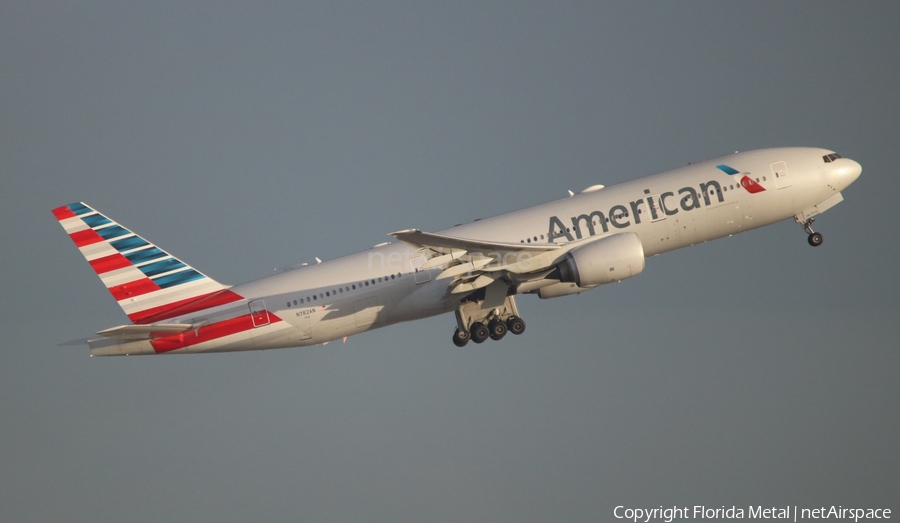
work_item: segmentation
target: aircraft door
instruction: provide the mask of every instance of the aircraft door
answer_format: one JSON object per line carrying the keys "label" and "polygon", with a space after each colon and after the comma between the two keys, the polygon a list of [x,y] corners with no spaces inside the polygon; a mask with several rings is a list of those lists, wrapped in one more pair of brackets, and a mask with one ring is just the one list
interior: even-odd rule
{"label": "aircraft door", "polygon": [[789,172],[785,161],[781,161],[771,164],[771,169],[776,182],[776,188],[780,189],[791,186],[791,180],[789,176]]}
{"label": "aircraft door", "polygon": [[270,319],[265,305],[264,300],[260,299],[249,302],[249,307],[251,319],[254,328],[264,326],[270,324]]}
{"label": "aircraft door", "polygon": [[651,222],[654,222],[666,219],[666,213],[661,202],[660,194],[655,194],[647,197],[649,207],[650,211]]}

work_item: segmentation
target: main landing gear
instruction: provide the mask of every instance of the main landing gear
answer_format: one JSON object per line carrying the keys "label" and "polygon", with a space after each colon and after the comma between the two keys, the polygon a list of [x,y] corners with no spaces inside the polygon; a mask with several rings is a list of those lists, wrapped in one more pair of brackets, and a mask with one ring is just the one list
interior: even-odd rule
{"label": "main landing gear", "polygon": [[816,232],[814,232],[812,228],[812,224],[815,220],[812,218],[807,218],[805,221],[801,222],[805,230],[808,234],[808,242],[811,246],[815,247],[821,245],[823,242],[823,234]]}
{"label": "main landing gear", "polygon": [[453,343],[458,347],[463,347],[470,341],[481,344],[489,338],[496,341],[500,340],[509,332],[518,335],[523,333],[525,329],[525,322],[518,316],[518,312],[513,296],[507,296],[502,306],[485,310],[481,308],[481,302],[475,301],[463,303],[456,312],[457,326],[452,338]]}
{"label": "main landing gear", "polygon": [[495,319],[491,321],[486,325],[482,322],[477,322],[471,325],[468,331],[457,328],[452,337],[452,341],[458,347],[464,347],[470,340],[479,344],[485,341],[489,338],[496,341],[500,340],[509,332],[518,335],[523,333],[525,329],[525,322],[520,318],[515,316],[509,318],[505,321]]}

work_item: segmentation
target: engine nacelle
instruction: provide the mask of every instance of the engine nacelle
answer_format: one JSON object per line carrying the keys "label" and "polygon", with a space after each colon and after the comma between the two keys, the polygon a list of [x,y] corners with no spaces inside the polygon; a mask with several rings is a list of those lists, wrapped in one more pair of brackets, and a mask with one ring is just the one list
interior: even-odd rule
{"label": "engine nacelle", "polygon": [[573,283],[584,290],[599,285],[616,282],[635,276],[643,271],[645,264],[643,247],[637,235],[632,232],[614,234],[570,251],[558,265],[560,282]]}
{"label": "engine nacelle", "polygon": [[540,288],[531,292],[538,294],[540,299],[546,299],[577,294],[590,289],[579,287],[573,283],[558,282]]}

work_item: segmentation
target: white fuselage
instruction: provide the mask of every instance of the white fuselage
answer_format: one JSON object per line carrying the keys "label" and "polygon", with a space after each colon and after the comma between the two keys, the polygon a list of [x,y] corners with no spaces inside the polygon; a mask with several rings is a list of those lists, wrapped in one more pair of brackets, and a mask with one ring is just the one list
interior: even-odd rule
{"label": "white fuselage", "polygon": [[[837,195],[859,175],[859,164],[849,159],[822,161],[831,151],[814,148],[776,148],[737,153],[443,230],[439,234],[459,238],[518,244],[565,243],[592,236],[631,232],[638,234],[646,257],[767,225],[815,210],[816,206]],[[447,292],[447,282],[436,278],[440,269],[415,271],[417,247],[399,241],[333,260],[292,270],[230,288],[246,299],[170,320],[174,323],[222,322],[238,314],[245,314],[249,306],[261,315],[258,327],[173,351],[178,353],[268,349],[319,344],[399,322],[408,321],[453,311],[459,306],[459,296]],[[721,164],[737,172],[729,175]],[[750,187],[742,187],[742,182],[750,179]],[[132,347],[130,353],[146,352]]]}

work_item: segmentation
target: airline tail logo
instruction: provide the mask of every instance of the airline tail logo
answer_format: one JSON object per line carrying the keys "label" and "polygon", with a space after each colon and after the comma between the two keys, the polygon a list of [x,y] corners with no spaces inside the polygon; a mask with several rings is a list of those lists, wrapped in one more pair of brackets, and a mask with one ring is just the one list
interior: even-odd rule
{"label": "airline tail logo", "polygon": [[[740,181],[740,185],[751,194],[754,194],[765,191],[765,188],[745,173],[745,174]],[[731,176],[741,173],[739,171],[725,164],[716,165],[719,170]]]}
{"label": "airline tail logo", "polygon": [[80,202],[56,208],[52,212],[114,298],[134,323],[149,323],[184,313],[186,309],[200,310],[187,305],[202,302],[205,308],[243,299],[222,285],[88,206]]}

